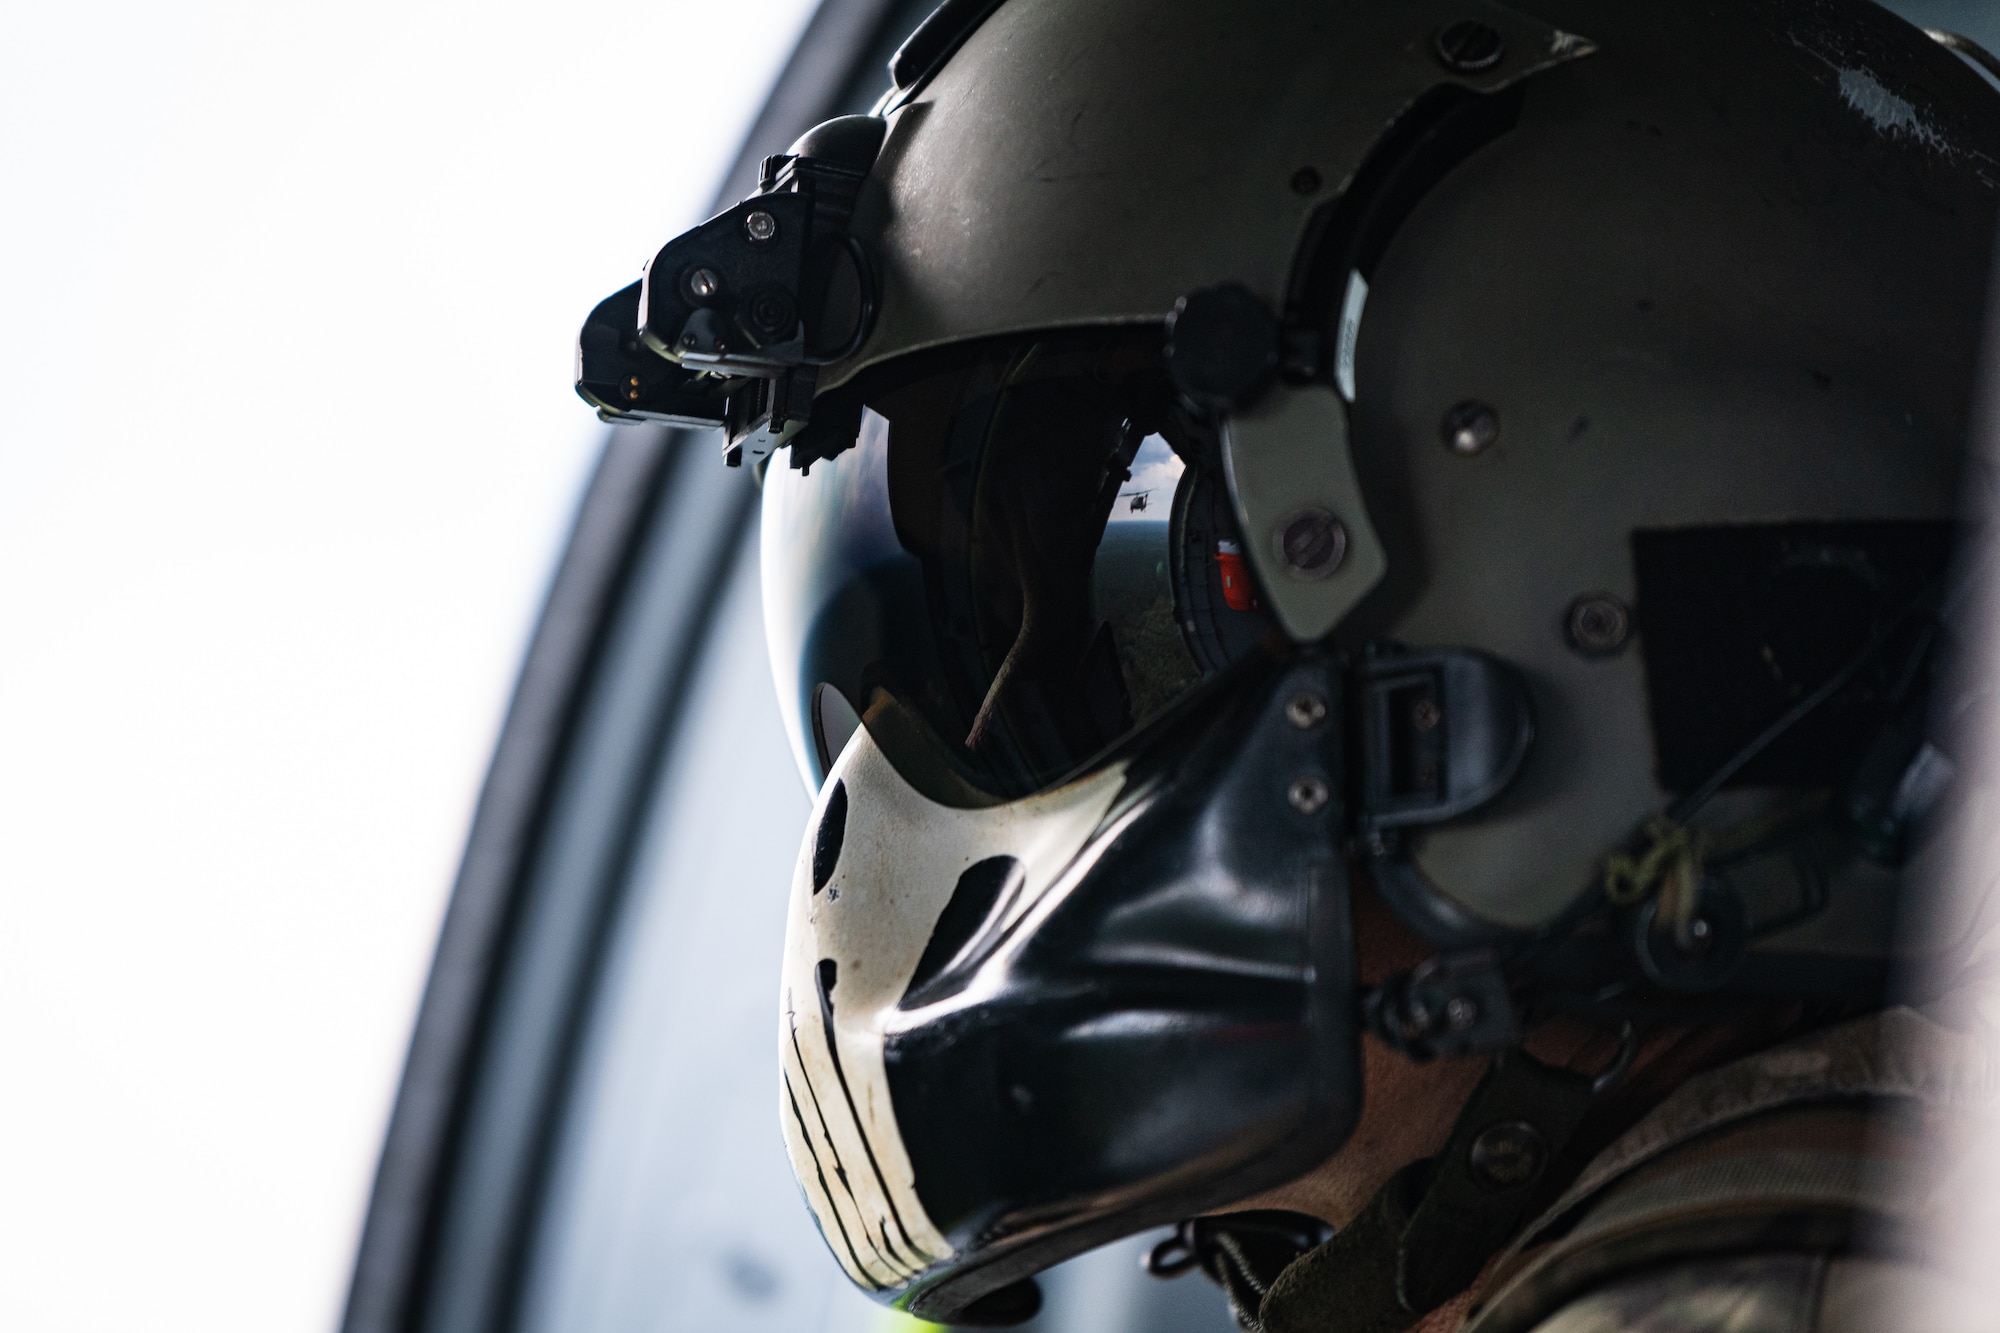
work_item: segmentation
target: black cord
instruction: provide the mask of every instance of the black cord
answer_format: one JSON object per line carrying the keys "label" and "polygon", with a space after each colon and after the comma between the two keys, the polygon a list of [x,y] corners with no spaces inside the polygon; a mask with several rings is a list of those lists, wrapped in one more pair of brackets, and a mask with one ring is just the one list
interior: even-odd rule
{"label": "black cord", "polygon": [[1851,683],[1930,600],[1933,589],[1929,587],[1877,630],[1854,656],[1813,692],[1801,699],[1722,765],[1698,787],[1669,806],[1666,815],[1675,824],[1686,824],[1727,782],[1784,735]]}
{"label": "black cord", "polygon": [[874,273],[860,239],[850,234],[841,234],[835,241],[848,255],[856,270],[860,291],[861,306],[852,335],[846,345],[836,353],[824,356],[806,355],[803,359],[804,364],[815,368],[829,366],[847,359],[857,353],[872,334],[877,312]]}

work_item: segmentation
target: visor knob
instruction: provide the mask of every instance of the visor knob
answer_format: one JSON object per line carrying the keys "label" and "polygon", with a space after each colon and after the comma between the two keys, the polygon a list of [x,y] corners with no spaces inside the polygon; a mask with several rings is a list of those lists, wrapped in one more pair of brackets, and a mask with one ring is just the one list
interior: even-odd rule
{"label": "visor knob", "polygon": [[1451,23],[1440,32],[1436,40],[1436,52],[1442,64],[1450,71],[1462,74],[1476,73],[1490,68],[1498,63],[1504,53],[1504,42],[1498,30],[1478,20],[1465,19]]}
{"label": "visor knob", "polygon": [[1314,507],[1298,511],[1281,521],[1275,534],[1278,553],[1287,570],[1296,577],[1304,579],[1321,579],[1336,571],[1344,559],[1348,543],[1348,533],[1338,518],[1326,510]]}
{"label": "visor knob", "polygon": [[746,238],[753,243],[760,244],[768,243],[776,237],[778,230],[777,220],[770,212],[760,209],[750,212],[743,220],[743,230]]}
{"label": "visor knob", "polygon": [[1281,338],[1279,323],[1262,300],[1241,283],[1226,283],[1193,291],[1180,298],[1167,320],[1167,368],[1181,394],[1191,403],[1208,411],[1223,411],[1250,403],[1270,382],[1278,369]]}

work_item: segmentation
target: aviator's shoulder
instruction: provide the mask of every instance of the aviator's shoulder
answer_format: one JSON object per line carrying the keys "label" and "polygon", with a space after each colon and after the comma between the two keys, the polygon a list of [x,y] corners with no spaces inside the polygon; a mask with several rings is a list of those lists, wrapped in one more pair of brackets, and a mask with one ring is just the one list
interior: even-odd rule
{"label": "aviator's shoulder", "polygon": [[1587,1168],[1575,1186],[1522,1235],[1494,1268],[1483,1302],[1464,1327],[1466,1333],[1847,1333],[1935,1325],[1941,1274],[1878,1242],[1911,1221],[1930,1192],[1916,1178],[1930,1172],[1921,1122],[1927,1104],[1988,1080],[1980,1056],[1964,1039],[1907,1010],[1891,1010],[1814,1034],[1693,1079]]}
{"label": "aviator's shoulder", "polygon": [[1905,1316],[1930,1304],[1938,1274],[1914,1263],[1882,1258],[1774,1252],[1730,1258],[1680,1263],[1620,1277],[1574,1299],[1534,1327],[1534,1333],[1869,1333],[1906,1327]]}

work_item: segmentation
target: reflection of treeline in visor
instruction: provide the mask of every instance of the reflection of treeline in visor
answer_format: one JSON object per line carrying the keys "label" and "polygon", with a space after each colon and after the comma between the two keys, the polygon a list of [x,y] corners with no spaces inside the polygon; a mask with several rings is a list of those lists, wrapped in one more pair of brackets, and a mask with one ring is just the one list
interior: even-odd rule
{"label": "reflection of treeline in visor", "polygon": [[766,481],[766,589],[774,662],[799,669],[791,710],[809,755],[822,774],[841,738],[827,734],[822,686],[837,690],[908,779],[934,796],[960,804],[1030,793],[1080,768],[1245,652],[1269,627],[1247,590],[1212,435],[1184,416],[1163,367],[1161,331],[1154,327],[991,341],[907,357],[834,392],[815,412],[820,421],[845,419],[849,445],[798,470],[775,467]]}

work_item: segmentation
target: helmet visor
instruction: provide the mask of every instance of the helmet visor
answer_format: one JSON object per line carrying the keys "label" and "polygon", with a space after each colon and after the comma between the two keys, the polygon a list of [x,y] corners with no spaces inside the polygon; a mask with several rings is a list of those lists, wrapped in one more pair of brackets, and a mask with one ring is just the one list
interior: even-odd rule
{"label": "helmet visor", "polygon": [[859,418],[851,446],[802,468],[772,467],[763,492],[762,562],[768,637],[789,732],[809,781],[817,786],[858,720],[910,783],[939,801],[972,806],[1034,793],[1079,772],[1253,648],[1273,628],[1252,588],[1213,441],[1178,410],[1164,366],[1159,328],[1006,338],[907,357],[823,398],[814,415]]}

